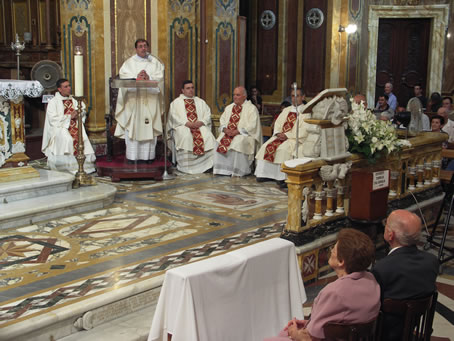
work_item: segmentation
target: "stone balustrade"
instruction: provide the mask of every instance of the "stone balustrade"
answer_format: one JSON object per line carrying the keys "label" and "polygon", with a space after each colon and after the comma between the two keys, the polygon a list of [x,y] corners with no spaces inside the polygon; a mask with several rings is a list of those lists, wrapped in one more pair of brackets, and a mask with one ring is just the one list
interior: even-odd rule
{"label": "stone balustrade", "polygon": [[[351,171],[360,168],[367,168],[372,171],[389,169],[390,173],[388,207],[395,208],[405,208],[414,204],[418,195],[424,193],[428,196],[441,195],[440,177],[442,142],[447,139],[447,134],[425,132],[409,139],[412,145],[379,160],[376,164],[372,165],[364,158],[357,154],[333,161],[315,160],[309,163],[292,168],[282,165],[282,171],[287,174],[288,194],[288,218],[283,237],[294,241],[298,246],[313,240],[314,236],[304,239],[304,233],[316,227],[322,227],[334,225],[348,216],[350,200]],[[351,167],[344,178],[335,175],[330,177],[329,170],[336,167],[335,164],[342,164],[346,167]],[[322,170],[327,170],[329,175],[323,174]],[[322,231],[315,234],[321,235]]]}

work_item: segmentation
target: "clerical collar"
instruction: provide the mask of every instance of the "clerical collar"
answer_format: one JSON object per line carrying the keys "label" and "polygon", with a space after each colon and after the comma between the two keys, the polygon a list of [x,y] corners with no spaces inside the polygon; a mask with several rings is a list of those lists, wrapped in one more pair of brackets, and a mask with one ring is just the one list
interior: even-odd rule
{"label": "clerical collar", "polygon": [[63,100],[71,99],[71,95],[67,97],[65,97],[62,95],[61,94],[58,90],[56,93],[56,95],[58,95]]}
{"label": "clerical collar", "polygon": [[182,99],[194,99],[195,97],[196,96],[190,97],[188,97],[183,94],[180,95],[184,98]]}
{"label": "clerical collar", "polygon": [[134,58],[140,61],[148,61],[148,55],[149,57],[148,53],[145,58],[142,57],[136,54],[134,57],[136,57]]}

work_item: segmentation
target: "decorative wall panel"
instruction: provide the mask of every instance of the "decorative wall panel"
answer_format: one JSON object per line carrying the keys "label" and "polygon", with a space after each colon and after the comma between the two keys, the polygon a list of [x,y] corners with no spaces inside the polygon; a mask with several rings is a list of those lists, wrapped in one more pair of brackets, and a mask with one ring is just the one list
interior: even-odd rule
{"label": "decorative wall panel", "polygon": [[263,95],[272,95],[274,91],[278,88],[277,80],[278,72],[278,59],[279,17],[279,4],[277,0],[263,0],[258,2],[258,10],[257,14],[258,18],[257,33],[257,79],[256,84],[261,90]]}
{"label": "decorative wall panel", "polygon": [[71,83],[74,87],[74,50],[75,46],[81,46],[83,50],[84,95],[87,110],[89,114],[88,119],[85,123],[85,127],[92,143],[96,144],[105,142],[105,136],[102,135],[105,131],[105,121],[104,117],[106,112],[105,87],[106,82],[105,53],[108,53],[104,44],[104,18],[105,12],[103,6],[105,2],[101,1],[79,0],[60,0],[62,43],[63,48],[62,53],[62,63],[64,75]]}
{"label": "decorative wall panel", "polygon": [[225,107],[232,102],[232,96],[233,90],[236,84],[236,42],[236,18],[238,14],[238,10],[237,1],[233,0],[216,0],[215,6],[214,29],[214,56],[215,62],[214,69],[214,99],[215,109],[212,105],[212,110],[217,109],[218,114],[222,113]]}
{"label": "decorative wall panel", "polygon": [[326,49],[325,45],[327,24],[326,22],[327,14],[327,0],[306,0],[304,3],[304,17],[305,23],[304,27],[303,50],[303,60],[302,75],[303,85],[306,91],[306,95],[311,97],[315,95],[325,88],[325,59]]}
{"label": "decorative wall panel", "polygon": [[91,70],[92,54],[93,52],[91,48],[91,26],[85,16],[73,16],[69,21],[69,22],[64,28],[64,67],[65,77],[69,80],[72,85],[74,85],[74,68],[73,64],[74,60],[74,50],[75,46],[80,46],[83,48],[84,64],[84,95],[87,100],[87,112],[89,113],[93,106],[92,75]]}
{"label": "decorative wall panel", "polygon": [[112,64],[112,75],[117,75],[121,66],[126,59],[135,54],[134,42],[139,38],[144,38],[149,40],[146,24],[149,19],[149,14],[147,10],[146,0],[112,0],[111,7],[113,15],[112,36],[113,49]]}
{"label": "decorative wall panel", "polygon": [[181,92],[181,85],[184,80],[189,79],[193,81],[195,85],[197,94],[199,77],[198,72],[198,48],[199,16],[199,9],[194,0],[169,0],[169,21],[170,25],[169,30],[169,65],[169,102],[178,97]]}

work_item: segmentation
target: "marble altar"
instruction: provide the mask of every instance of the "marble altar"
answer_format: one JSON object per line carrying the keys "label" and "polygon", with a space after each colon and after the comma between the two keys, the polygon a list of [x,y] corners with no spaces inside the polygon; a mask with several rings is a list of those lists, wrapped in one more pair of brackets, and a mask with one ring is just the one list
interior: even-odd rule
{"label": "marble altar", "polygon": [[[29,159],[25,153],[25,138],[24,105],[23,96],[34,97],[40,97],[44,89],[38,81],[16,80],[0,80],[0,169],[0,174],[4,173],[4,168],[15,167],[22,167],[26,166]],[[39,174],[28,169],[27,171],[19,170],[15,172],[14,180],[40,176]],[[1,176],[0,178],[6,179],[6,177]]]}

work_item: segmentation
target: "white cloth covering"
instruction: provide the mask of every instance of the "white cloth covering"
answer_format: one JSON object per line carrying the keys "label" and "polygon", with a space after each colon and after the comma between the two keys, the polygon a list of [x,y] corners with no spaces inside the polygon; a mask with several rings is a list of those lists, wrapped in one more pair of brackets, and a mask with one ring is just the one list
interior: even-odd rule
{"label": "white cloth covering", "polygon": [[[287,120],[288,114],[297,110],[292,106],[284,109],[277,119],[274,126],[273,136],[262,145],[256,156],[257,161],[257,165],[255,173],[255,177],[260,177],[274,179],[280,181],[286,179],[286,174],[280,171],[281,164],[288,160],[292,159],[296,154],[296,141],[297,124],[296,120],[292,129],[285,133],[287,140],[280,144],[277,149],[275,155],[274,162],[272,163],[264,159],[267,145],[277,139],[277,134],[283,132],[283,127]],[[311,116],[308,114],[300,114],[298,127],[299,155],[303,155],[303,144],[308,135],[306,127],[308,125],[303,121]],[[303,104],[298,107],[298,112],[302,112],[302,110],[305,105]]]}
{"label": "white cloth covering", "polygon": [[273,163],[263,160],[256,160],[256,169],[254,175],[258,178],[266,178],[273,179],[278,181],[282,181],[286,179],[287,178],[286,173],[282,172],[281,169],[281,164],[277,164]]}
{"label": "white cloth covering", "polygon": [[169,111],[168,128],[169,136],[173,136],[174,144],[176,152],[177,169],[182,172],[193,174],[201,173],[213,167],[213,152],[215,145],[215,139],[211,131],[211,112],[209,107],[206,102],[198,97],[193,97],[196,108],[197,116],[197,120],[205,124],[199,128],[204,141],[204,148],[205,154],[199,156],[193,154],[193,137],[189,128],[184,125],[188,122],[184,99],[190,99],[181,93],[180,96],[171,103]]}
{"label": "white cloth covering", "polygon": [[155,150],[157,142],[157,138],[156,137],[151,140],[144,141],[140,141],[130,140],[127,133],[125,135],[125,143],[127,147],[126,152],[126,158],[133,161],[142,160],[155,160]]}
{"label": "white cloth covering", "polygon": [[[253,162],[255,153],[259,148],[262,142],[262,133],[260,119],[257,108],[249,101],[245,101],[242,105],[242,109],[237,127],[240,133],[234,137],[225,155],[216,151],[214,161],[213,174],[218,174],[238,176],[243,176],[251,173],[250,166]],[[218,144],[224,136],[223,130],[228,125],[234,104],[234,102],[226,107],[224,112],[220,118],[220,134],[217,139]]]}
{"label": "white cloth covering", "polygon": [[251,173],[251,166],[253,159],[249,155],[233,150],[228,150],[227,154],[223,154],[215,151],[214,154],[214,159],[213,174],[229,175],[234,176],[245,176]]}
{"label": "white cloth covering", "polygon": [[[43,134],[42,147],[42,152],[48,157],[48,165],[52,170],[65,171],[73,173],[77,172],[78,166],[74,153],[73,140],[68,129],[70,125],[71,115],[65,115],[63,100],[71,99],[73,103],[73,107],[76,111],[78,107],[77,101],[72,96],[68,97],[63,97],[58,91],[53,98],[49,102],[47,108]],[[82,124],[82,132],[84,144],[84,153],[86,157],[84,168],[85,172],[90,173],[95,171],[94,163],[96,159],[94,151]],[[82,119],[85,123],[85,107],[82,102]]]}
{"label": "white cloth covering", "polygon": [[205,152],[205,154],[199,156],[192,153],[184,150],[176,151],[177,169],[181,172],[189,174],[199,174],[203,173],[213,167],[215,149],[210,150]]}
{"label": "white cloth covering", "polygon": [[233,251],[229,253],[169,270],[166,273],[150,331],[148,341],[167,340],[167,333],[172,333],[172,341],[251,340],[263,340],[266,336],[274,334],[293,317],[300,319],[303,317],[302,305],[306,300],[306,295],[299,270],[294,243],[279,238],[275,238]]}
{"label": "white cloth covering", "polygon": [[454,141],[454,121],[449,119],[448,118],[448,122],[443,126],[442,131],[446,132],[449,136],[448,142],[451,143],[453,143]]}
{"label": "white cloth covering", "polygon": [[[150,141],[162,134],[162,122],[161,117],[163,105],[162,104],[162,84],[164,73],[164,66],[154,57],[149,55],[145,59],[135,55],[126,60],[121,67],[119,74],[121,79],[136,79],[141,70],[145,70],[150,78],[150,80],[154,80],[160,82],[160,87],[148,89],[120,88],[116,106],[115,118],[117,122],[115,136],[125,139],[126,131],[129,139],[125,141],[127,150],[132,149],[128,154],[131,160],[141,159],[138,154],[134,154],[132,150],[136,150],[135,146],[130,143],[132,141]],[[150,149],[153,144],[149,145]]]}

